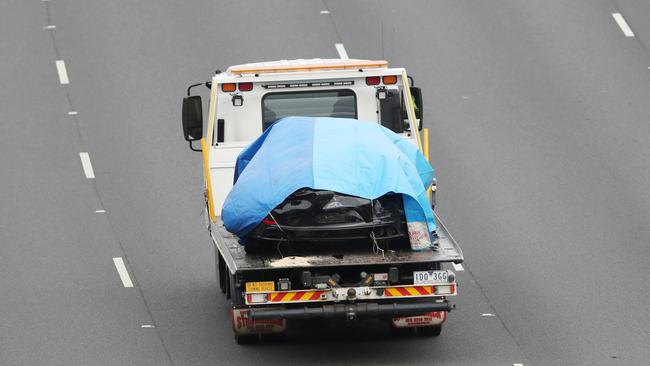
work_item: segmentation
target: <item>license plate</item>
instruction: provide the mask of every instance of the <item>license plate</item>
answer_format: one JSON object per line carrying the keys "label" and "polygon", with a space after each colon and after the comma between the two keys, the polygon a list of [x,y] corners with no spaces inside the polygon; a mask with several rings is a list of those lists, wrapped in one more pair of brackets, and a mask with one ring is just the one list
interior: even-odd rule
{"label": "license plate", "polygon": [[275,289],[275,283],[272,281],[264,281],[260,282],[246,282],[246,292],[267,292],[274,291]]}
{"label": "license plate", "polygon": [[439,283],[443,282],[446,283],[448,282],[448,271],[413,271],[414,285],[423,285]]}

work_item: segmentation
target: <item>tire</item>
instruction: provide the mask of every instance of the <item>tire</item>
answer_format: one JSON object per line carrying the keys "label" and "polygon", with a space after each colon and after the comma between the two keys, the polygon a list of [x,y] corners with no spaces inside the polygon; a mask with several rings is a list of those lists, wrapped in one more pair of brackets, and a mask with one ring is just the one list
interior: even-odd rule
{"label": "tire", "polygon": [[221,292],[225,294],[227,289],[227,276],[228,274],[226,266],[222,256],[220,254],[216,254],[218,255],[217,266],[219,285]]}
{"label": "tire", "polygon": [[402,338],[413,337],[415,334],[415,328],[410,327],[406,328],[399,328],[392,325],[392,322],[390,325],[390,331],[391,335],[398,338]]}
{"label": "tire", "polygon": [[272,333],[262,334],[261,336],[261,340],[263,341],[276,342],[281,342],[286,340],[287,339],[287,335],[286,330],[285,332],[279,333]]}
{"label": "tire", "polygon": [[226,299],[231,299],[231,278],[232,276],[228,273],[226,273],[225,276],[226,277],[225,284],[225,291]]}
{"label": "tire", "polygon": [[428,337],[436,337],[440,335],[442,329],[442,325],[434,325],[436,326],[420,327],[417,328],[417,332],[419,336]]}
{"label": "tire", "polygon": [[239,335],[235,334],[235,340],[238,345],[247,345],[259,343],[260,339],[260,338],[259,334]]}

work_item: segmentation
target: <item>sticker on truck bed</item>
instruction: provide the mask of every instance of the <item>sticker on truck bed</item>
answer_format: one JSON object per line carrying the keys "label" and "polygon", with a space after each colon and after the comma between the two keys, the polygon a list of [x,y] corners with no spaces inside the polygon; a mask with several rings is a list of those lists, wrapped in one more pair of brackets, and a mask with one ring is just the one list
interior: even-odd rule
{"label": "sticker on truck bed", "polygon": [[287,326],[286,319],[275,319],[253,320],[249,318],[249,309],[232,309],[232,314],[233,330],[236,334],[241,335],[268,333],[280,333],[285,331]]}
{"label": "sticker on truck bed", "polygon": [[415,327],[432,326],[441,324],[445,321],[447,312],[443,311],[436,311],[417,316],[392,318],[392,324],[397,328],[406,328]]}
{"label": "sticker on truck bed", "polygon": [[275,289],[275,282],[271,281],[263,281],[259,282],[246,282],[246,292],[265,292],[274,291]]}

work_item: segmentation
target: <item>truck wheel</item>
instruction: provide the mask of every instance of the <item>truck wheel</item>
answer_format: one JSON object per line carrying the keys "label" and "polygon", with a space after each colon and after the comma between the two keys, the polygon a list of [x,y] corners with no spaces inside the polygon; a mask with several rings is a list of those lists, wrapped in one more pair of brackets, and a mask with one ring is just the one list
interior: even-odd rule
{"label": "truck wheel", "polygon": [[225,262],[220,254],[218,254],[218,269],[217,267],[218,273],[219,285],[221,292],[225,294],[226,292],[228,279],[227,275],[228,275],[226,267]]}
{"label": "truck wheel", "polygon": [[423,327],[418,327],[417,330],[418,335],[425,337],[432,337],[439,336],[441,333],[442,325],[437,325],[433,326]]}
{"label": "truck wheel", "polygon": [[225,281],[225,291],[226,299],[231,299],[231,277],[230,273],[226,273],[225,278],[226,276],[224,283]]}
{"label": "truck wheel", "polygon": [[254,344],[259,342],[260,338],[259,334],[257,334],[239,335],[235,334],[235,340],[237,344],[241,345],[245,345]]}
{"label": "truck wheel", "polygon": [[396,327],[391,324],[390,326],[391,330],[391,335],[395,337],[403,338],[407,337],[411,337],[415,335],[415,328],[411,327],[405,328],[400,328]]}
{"label": "truck wheel", "polygon": [[277,333],[272,333],[262,334],[261,337],[262,341],[279,342],[284,341],[287,339],[287,335],[286,330],[285,332]]}

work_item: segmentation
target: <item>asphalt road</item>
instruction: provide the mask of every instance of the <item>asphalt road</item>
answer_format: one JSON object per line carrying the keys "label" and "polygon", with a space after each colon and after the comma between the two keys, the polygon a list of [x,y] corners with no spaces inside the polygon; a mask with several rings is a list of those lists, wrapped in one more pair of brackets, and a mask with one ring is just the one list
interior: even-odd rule
{"label": "asphalt road", "polygon": [[[650,4],[644,0],[507,1],[276,1],[270,2],[9,0],[0,2],[0,174],[0,365],[19,365],[380,364],[493,365],[642,365],[650,363],[650,123]],[[425,95],[425,122],[431,130],[431,158],[439,180],[439,212],[466,253],[465,271],[460,273],[461,294],[440,338],[392,338],[384,324],[365,322],[346,327],[295,326],[288,340],[249,347],[237,346],[232,339],[228,304],[216,287],[212,246],[203,227],[200,155],[189,151],[180,134],[180,103],[186,86],[232,64],[265,60],[338,56],[334,43],[343,43],[351,58],[383,58],[410,71]],[[122,258],[134,287],[124,287],[112,258]],[[621,13],[635,35],[627,38],[611,13]],[[62,84],[55,61],[64,60],[69,84]],[[95,178],[81,161],[82,152],[88,152]]]}

